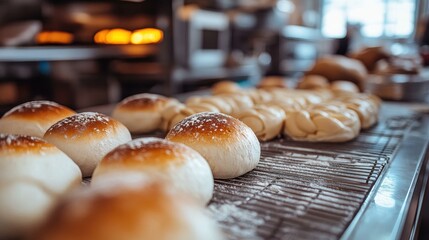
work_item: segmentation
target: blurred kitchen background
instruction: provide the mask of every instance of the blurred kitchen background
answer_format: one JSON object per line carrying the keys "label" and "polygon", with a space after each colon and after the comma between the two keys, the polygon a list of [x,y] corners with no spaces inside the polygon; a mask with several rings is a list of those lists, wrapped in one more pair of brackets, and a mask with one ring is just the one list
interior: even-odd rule
{"label": "blurred kitchen background", "polygon": [[340,43],[349,36],[348,52],[368,46],[382,46],[396,56],[422,55],[428,50],[425,46],[426,24],[426,15],[429,11],[427,0],[127,0],[89,0],[85,1],[57,0],[0,0],[0,111],[4,111],[19,103],[35,99],[49,99],[76,109],[116,102],[126,96],[141,92],[151,92],[171,95],[203,89],[220,80],[231,80],[246,86],[256,85],[263,76],[278,76],[286,78],[296,78],[302,75],[319,56],[344,52]]}

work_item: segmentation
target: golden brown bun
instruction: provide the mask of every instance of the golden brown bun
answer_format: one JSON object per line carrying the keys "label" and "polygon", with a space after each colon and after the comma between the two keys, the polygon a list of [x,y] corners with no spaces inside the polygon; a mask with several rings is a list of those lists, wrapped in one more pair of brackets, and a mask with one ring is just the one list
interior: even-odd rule
{"label": "golden brown bun", "polygon": [[241,91],[241,87],[236,83],[231,81],[220,81],[212,86],[211,90],[214,96],[215,95],[229,93],[234,93],[239,92]]}
{"label": "golden brown bun", "polygon": [[202,208],[182,195],[167,187],[164,183],[146,179],[136,178],[121,183],[113,182],[101,182],[88,188],[83,188],[75,192],[59,204],[45,224],[33,234],[32,239],[43,240],[96,240],[100,239],[107,240],[130,239],[153,240],[199,240],[203,239],[212,240],[223,239],[216,225],[204,213]]}
{"label": "golden brown bun", "polygon": [[318,59],[310,70],[308,71],[306,75],[320,75],[326,77],[330,81],[343,80],[352,82],[359,86],[361,90],[363,88],[363,84],[367,76],[367,71],[364,65],[360,61],[341,56],[327,56]]}
{"label": "golden brown bun", "polygon": [[94,172],[92,182],[96,182],[100,176],[114,172],[126,174],[127,171],[136,171],[157,177],[167,181],[176,188],[193,197],[203,205],[207,204],[213,194],[213,176],[207,162],[199,153],[185,145],[157,138],[140,138],[119,146],[107,154],[98,165]]}
{"label": "golden brown bun", "polygon": [[307,76],[303,76],[298,83],[297,88],[300,89],[312,89],[325,88],[329,88],[329,84],[328,80],[324,77],[319,75],[305,75]]}
{"label": "golden brown bun", "polygon": [[3,115],[3,116],[0,120],[0,133],[11,134],[27,135],[31,136],[42,137],[48,128],[58,121],[74,114],[74,111],[66,107],[50,101],[32,101],[30,102],[24,103],[15,107]]}
{"label": "golden brown bun", "polygon": [[177,99],[168,98],[160,95],[154,94],[144,93],[131,96],[126,98],[119,103],[117,105],[112,114],[112,117],[116,119],[122,123],[133,133],[145,133],[153,131],[159,129],[161,126],[161,112],[167,107],[178,103]]}
{"label": "golden brown bun", "polygon": [[257,138],[251,129],[242,122],[230,116],[219,113],[209,113],[208,112],[195,114],[186,118],[173,127],[165,138],[175,142],[179,142],[189,146],[199,152],[208,162],[215,178],[233,178],[239,176],[248,172],[255,168],[259,161],[260,155],[260,145]]}
{"label": "golden brown bun", "polygon": [[287,88],[287,85],[283,77],[275,76],[268,76],[261,80],[257,87],[262,89],[279,88]]}
{"label": "golden brown bun", "polygon": [[375,70],[378,61],[386,59],[390,59],[391,55],[381,47],[367,47],[357,52],[350,54],[350,57],[357,60],[361,61],[366,68],[368,72],[372,72]]}
{"label": "golden brown bun", "polygon": [[19,236],[24,234],[36,227],[43,221],[59,196],[63,194],[72,188],[80,185],[82,179],[79,167],[66,155],[53,145],[48,143],[42,139],[36,137],[13,135],[6,135],[0,134],[0,239]]}
{"label": "golden brown bun", "polygon": [[127,142],[131,140],[131,136],[128,130],[123,124],[116,120],[99,113],[89,112],[84,112],[69,117],[62,120],[51,126],[45,134],[43,138],[56,146],[68,155],[80,168],[84,176],[91,176],[93,171],[98,163],[108,152],[119,145]]}

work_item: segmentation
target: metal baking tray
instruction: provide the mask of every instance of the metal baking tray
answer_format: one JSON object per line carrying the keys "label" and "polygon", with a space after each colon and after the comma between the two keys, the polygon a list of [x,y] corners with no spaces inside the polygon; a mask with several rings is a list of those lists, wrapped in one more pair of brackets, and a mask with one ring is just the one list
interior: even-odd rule
{"label": "metal baking tray", "polygon": [[364,88],[365,92],[371,93],[376,95],[384,99],[388,100],[411,101],[425,102],[429,102],[429,75],[426,73],[422,73],[418,75],[397,74],[387,75],[370,75],[367,79],[364,84]]}

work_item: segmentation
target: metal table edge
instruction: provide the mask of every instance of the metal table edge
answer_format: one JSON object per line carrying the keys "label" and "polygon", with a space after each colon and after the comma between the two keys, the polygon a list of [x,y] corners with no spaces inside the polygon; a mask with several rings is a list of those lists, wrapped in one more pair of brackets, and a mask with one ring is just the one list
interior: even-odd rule
{"label": "metal table edge", "polygon": [[414,128],[404,136],[402,142],[392,158],[390,163],[385,171],[379,178],[363,204],[341,237],[342,240],[347,239],[399,239],[404,236],[402,235],[407,218],[407,213],[409,209],[413,195],[416,190],[417,179],[424,173],[424,169],[423,162],[428,151],[429,141],[429,126],[429,116],[422,116],[422,124]]}

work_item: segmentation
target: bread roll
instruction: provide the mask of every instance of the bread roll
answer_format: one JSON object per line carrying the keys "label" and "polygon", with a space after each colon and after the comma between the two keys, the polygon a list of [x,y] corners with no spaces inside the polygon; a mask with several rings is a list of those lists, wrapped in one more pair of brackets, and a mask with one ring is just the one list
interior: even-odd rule
{"label": "bread roll", "polygon": [[216,106],[209,103],[203,103],[199,102],[201,103],[194,103],[187,105],[188,108],[193,110],[194,113],[205,112],[220,112],[220,108],[219,110]]}
{"label": "bread roll", "polygon": [[0,134],[0,239],[15,237],[25,234],[43,221],[58,197],[70,189],[79,185],[82,179],[80,170],[76,164],[66,155],[53,145],[48,143],[42,139],[36,137]]}
{"label": "bread roll", "polygon": [[347,81],[336,81],[331,83],[330,88],[333,91],[340,91],[358,93],[359,91],[359,89],[357,85],[351,82]]}
{"label": "bread roll", "polygon": [[250,97],[255,105],[257,104],[261,104],[266,103],[272,100],[273,98],[273,97],[270,92],[267,91],[263,89],[249,89],[243,92]]}
{"label": "bread roll", "polygon": [[328,80],[324,77],[319,75],[305,75],[307,76],[303,76],[298,83],[297,88],[300,89],[310,89],[329,88],[329,84]]}
{"label": "bread roll", "polygon": [[304,107],[312,104],[316,104],[320,103],[324,100],[316,91],[304,90],[298,90],[294,89],[296,90],[280,90],[272,91],[272,96],[273,100],[280,101],[284,101],[289,98],[293,99]]}
{"label": "bread roll", "polygon": [[250,109],[245,110],[238,119],[240,120],[252,129],[256,135],[258,139],[262,141],[266,141],[270,140],[274,138],[280,134],[282,130],[285,117],[285,112],[281,108],[273,106],[265,105],[257,105]]}
{"label": "bread roll", "polygon": [[157,138],[140,138],[119,146],[107,154],[96,168],[92,180],[93,182],[98,180],[99,176],[114,172],[139,171],[146,174],[161,178],[167,181],[176,188],[193,197],[203,205],[207,204],[210,200],[213,194],[214,181],[210,167],[205,159],[196,151],[185,145]]}
{"label": "bread roll", "polygon": [[221,113],[230,114],[233,112],[233,107],[235,107],[231,105],[231,102],[224,99],[220,97],[215,96],[203,97],[196,96],[188,99],[187,98],[186,104],[188,107],[197,106],[202,104],[211,105],[220,111]]}
{"label": "bread roll", "polygon": [[170,188],[162,182],[140,179],[141,175],[137,175],[137,177],[126,181],[122,178],[121,182],[113,181],[100,182],[88,188],[82,188],[70,195],[58,205],[46,223],[34,233],[32,239],[43,240],[93,240],[97,239],[110,240],[126,239],[169,240],[219,240],[223,238],[214,221],[210,220],[201,207],[186,197]]}
{"label": "bread roll", "polygon": [[30,102],[24,103],[15,107],[3,115],[3,116],[0,120],[0,133],[9,134],[27,135],[31,136],[42,137],[48,128],[58,121],[76,113],[68,108],[54,102],[46,101],[32,101]]}
{"label": "bread roll", "polygon": [[304,109],[306,106],[307,105],[303,105],[299,102],[297,100],[296,102],[294,98],[286,98],[282,100],[273,100],[267,103],[266,105],[277,107],[283,110],[283,112],[287,114],[287,112],[291,111]]}
{"label": "bread roll", "polygon": [[100,113],[88,112],[84,112],[69,117],[62,120],[51,126],[45,134],[43,138],[56,146],[68,155],[80,168],[84,177],[91,176],[96,166],[107,153],[119,145],[127,142],[131,140],[131,136],[127,128],[121,123]]}
{"label": "bread roll", "polygon": [[358,60],[365,66],[368,72],[370,72],[374,71],[377,65],[377,62],[384,59],[388,59],[387,60],[391,58],[391,55],[381,47],[366,47],[368,48],[361,49],[361,50],[351,54],[350,55],[351,58]]}
{"label": "bread roll", "polygon": [[135,133],[146,133],[154,131],[160,128],[162,119],[161,112],[167,107],[174,104],[178,103],[177,99],[168,98],[160,95],[154,94],[144,93],[131,96],[126,98],[119,103],[117,105],[112,114],[112,117],[116,119],[122,123],[128,128],[130,132]]}
{"label": "bread roll", "polygon": [[330,81],[343,80],[352,82],[359,86],[360,89],[363,89],[363,84],[366,79],[367,75],[367,71],[364,65],[360,61],[341,56],[327,56],[317,60],[311,69],[308,71],[306,75],[320,75],[326,77]]}
{"label": "bread roll", "polygon": [[344,107],[329,105],[324,105],[320,104],[312,107],[306,110],[291,111],[286,114],[284,133],[288,136],[295,140],[300,141],[325,142],[341,142],[348,141],[356,137],[359,133],[360,127],[360,123],[358,115],[355,112]]}
{"label": "bread roll", "polygon": [[283,77],[277,76],[267,76],[261,80],[258,86],[258,88],[264,89],[279,88],[287,88],[287,85]]}
{"label": "bread roll", "polygon": [[231,116],[236,117],[240,116],[242,112],[250,108],[254,105],[252,100],[249,96],[242,94],[222,94],[217,96],[223,99],[227,102],[232,106],[232,111],[230,114]]}
{"label": "bread roll", "polygon": [[172,127],[185,118],[191,115],[196,113],[195,110],[187,107],[183,104],[177,104],[168,107],[161,112],[162,119],[161,128],[164,131],[168,132]]}
{"label": "bread roll", "polygon": [[378,109],[376,105],[369,101],[367,101],[360,99],[355,99],[351,98],[344,101],[343,102],[337,101],[327,102],[326,104],[344,107],[353,111],[356,112],[359,118],[361,127],[362,129],[366,129],[374,125],[378,120]]}
{"label": "bread roll", "polygon": [[236,83],[231,81],[220,81],[212,86],[211,90],[213,95],[223,94],[228,93],[234,93],[239,92],[241,91],[241,87]]}
{"label": "bread roll", "polygon": [[240,121],[230,116],[219,113],[198,113],[183,120],[173,127],[167,135],[165,139],[185,144],[199,152],[208,162],[215,178],[225,179],[237,177],[250,171],[256,167],[259,161],[261,149],[258,139],[250,128]]}
{"label": "bread roll", "polygon": [[375,124],[378,120],[381,101],[379,98],[373,95],[365,94],[340,94],[335,100],[335,102],[340,102],[345,105],[349,109],[354,111],[358,114],[361,124],[361,128],[365,129],[369,128]]}

